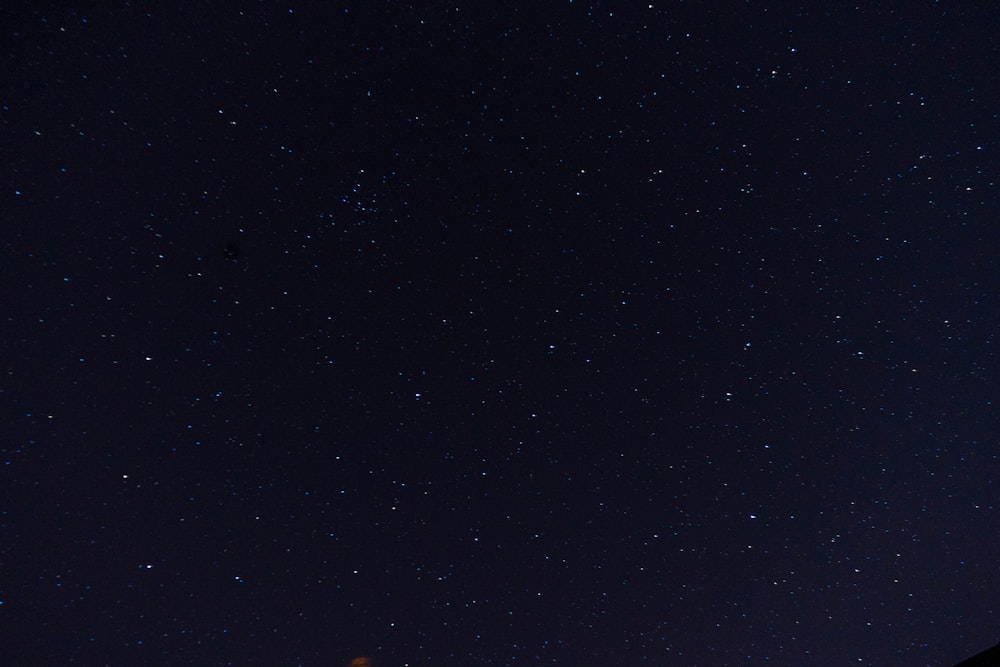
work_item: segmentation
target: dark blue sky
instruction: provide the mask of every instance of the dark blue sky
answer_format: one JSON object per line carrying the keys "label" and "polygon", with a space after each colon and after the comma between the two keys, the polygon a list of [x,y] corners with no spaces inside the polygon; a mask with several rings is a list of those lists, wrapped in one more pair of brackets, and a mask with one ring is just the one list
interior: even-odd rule
{"label": "dark blue sky", "polygon": [[969,3],[915,2],[895,10],[659,2],[616,8],[603,3],[553,2],[530,6],[378,2],[102,4],[74,12],[57,3],[18,3],[3,10],[0,208],[3,332],[0,546],[0,649],[17,664],[342,665],[367,652],[383,667],[426,665],[563,665],[952,664],[996,642],[997,506],[998,165],[997,11]]}

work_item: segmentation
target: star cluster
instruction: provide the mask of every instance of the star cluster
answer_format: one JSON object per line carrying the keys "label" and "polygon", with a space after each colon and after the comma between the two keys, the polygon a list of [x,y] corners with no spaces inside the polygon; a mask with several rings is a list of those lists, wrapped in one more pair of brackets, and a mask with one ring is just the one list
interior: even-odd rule
{"label": "star cluster", "polygon": [[730,11],[675,1],[620,8],[572,1],[486,8],[468,3],[253,3],[148,8],[124,1],[85,12],[32,5],[5,10],[3,248],[5,440],[0,445],[0,622],[10,629],[0,646],[17,664],[342,664],[363,653],[386,665],[947,664],[988,646],[1000,557],[991,539],[996,509],[997,172],[995,11],[924,3],[900,10],[847,7],[776,12],[746,3]]}

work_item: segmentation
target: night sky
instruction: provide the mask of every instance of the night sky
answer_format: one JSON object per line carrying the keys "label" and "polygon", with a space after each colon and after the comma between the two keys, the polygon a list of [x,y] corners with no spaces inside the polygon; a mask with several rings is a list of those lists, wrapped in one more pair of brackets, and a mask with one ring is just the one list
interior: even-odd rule
{"label": "night sky", "polygon": [[74,12],[63,2],[7,2],[0,11],[0,316],[0,661],[5,665],[344,665],[367,654],[380,666],[952,665],[1000,640],[999,432],[1000,230],[1000,11],[992,3],[918,1],[858,9],[840,3],[670,2],[102,2]]}

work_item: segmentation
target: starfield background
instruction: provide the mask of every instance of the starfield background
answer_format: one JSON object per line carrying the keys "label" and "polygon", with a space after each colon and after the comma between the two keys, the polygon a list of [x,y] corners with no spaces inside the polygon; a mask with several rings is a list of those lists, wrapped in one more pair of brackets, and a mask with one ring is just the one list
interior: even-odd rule
{"label": "starfield background", "polygon": [[12,665],[345,665],[356,655],[371,654],[379,665],[947,665],[997,643],[998,416],[1000,84],[996,72],[1000,11],[991,3],[925,1],[873,6],[690,2],[380,2],[6,3],[1,11],[0,350],[0,663]]}

